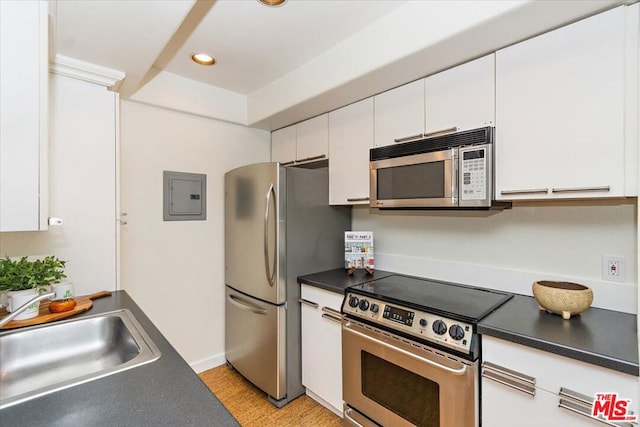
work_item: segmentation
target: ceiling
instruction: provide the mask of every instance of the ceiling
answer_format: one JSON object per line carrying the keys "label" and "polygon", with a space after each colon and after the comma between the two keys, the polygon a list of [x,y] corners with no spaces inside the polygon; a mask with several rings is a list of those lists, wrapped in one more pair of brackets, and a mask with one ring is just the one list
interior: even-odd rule
{"label": "ceiling", "polygon": [[[268,7],[256,0],[219,0],[215,1],[167,0],[63,0],[55,2],[55,48],[57,54],[125,72],[128,80],[120,91],[125,98],[135,93],[144,82],[144,77],[153,67],[184,77],[244,95],[248,94],[287,74],[359,30],[402,5],[406,0],[288,0],[280,7]],[[193,52],[207,52],[216,58],[216,64],[212,66],[198,65],[190,59]]]}
{"label": "ceiling", "polygon": [[[124,72],[127,78],[115,88],[123,99],[133,97],[159,74],[176,76],[228,92],[246,104],[240,119],[230,121],[267,129],[273,129],[319,114],[486,53],[513,42],[621,2],[605,0],[525,0],[491,1],[395,0],[288,0],[280,7],[268,7],[255,0],[52,0],[53,50],[55,54]],[[214,66],[197,65],[189,58],[193,52],[210,53],[217,60]]]}

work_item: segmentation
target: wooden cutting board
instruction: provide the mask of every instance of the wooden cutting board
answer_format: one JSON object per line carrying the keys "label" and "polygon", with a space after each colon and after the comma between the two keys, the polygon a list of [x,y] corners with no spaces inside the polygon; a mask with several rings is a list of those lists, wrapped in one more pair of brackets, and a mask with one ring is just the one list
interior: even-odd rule
{"label": "wooden cutting board", "polygon": [[[100,292],[83,296],[74,297],[76,305],[72,310],[56,313],[50,313],[49,308],[50,300],[44,300],[40,302],[39,312],[38,316],[30,319],[20,320],[14,320],[8,323],[1,328],[0,329],[9,329],[40,324],[69,317],[81,313],[90,309],[93,305],[93,300],[102,297],[111,296],[111,291],[102,291]],[[4,308],[0,308],[0,319],[9,314]]]}

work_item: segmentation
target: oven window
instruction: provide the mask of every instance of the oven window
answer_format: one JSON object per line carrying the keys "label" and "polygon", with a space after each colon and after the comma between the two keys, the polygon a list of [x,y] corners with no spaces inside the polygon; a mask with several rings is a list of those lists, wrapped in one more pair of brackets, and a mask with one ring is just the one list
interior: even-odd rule
{"label": "oven window", "polygon": [[439,384],[362,350],[361,355],[362,383],[362,394],[417,426],[432,427],[440,427],[439,402]]}
{"label": "oven window", "polygon": [[419,199],[442,198],[446,197],[445,192],[445,161],[439,161],[410,165],[382,168],[377,170],[377,199],[382,200],[405,199]]}

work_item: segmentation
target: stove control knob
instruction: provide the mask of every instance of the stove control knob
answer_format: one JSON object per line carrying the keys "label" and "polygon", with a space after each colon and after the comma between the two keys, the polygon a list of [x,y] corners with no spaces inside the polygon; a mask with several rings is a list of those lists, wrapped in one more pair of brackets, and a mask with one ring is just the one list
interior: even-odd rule
{"label": "stove control knob", "polygon": [[420,319],[419,323],[421,327],[425,327],[427,326],[427,322],[426,319],[422,318],[423,319]]}
{"label": "stove control knob", "polygon": [[370,310],[374,313],[377,313],[379,311],[379,307],[378,305],[374,303],[375,304],[371,304]]}
{"label": "stove control knob", "polygon": [[436,334],[441,335],[445,334],[447,330],[447,325],[441,320],[436,320],[432,325],[433,330]]}
{"label": "stove control knob", "polygon": [[359,307],[362,311],[366,311],[369,307],[370,304],[369,303],[367,300],[361,300],[359,306]]}
{"label": "stove control knob", "polygon": [[359,302],[358,298],[355,296],[350,296],[349,302],[349,306],[355,308],[358,306]]}
{"label": "stove control knob", "polygon": [[455,340],[460,340],[464,337],[465,333],[463,329],[460,325],[452,325],[449,329],[449,336]]}

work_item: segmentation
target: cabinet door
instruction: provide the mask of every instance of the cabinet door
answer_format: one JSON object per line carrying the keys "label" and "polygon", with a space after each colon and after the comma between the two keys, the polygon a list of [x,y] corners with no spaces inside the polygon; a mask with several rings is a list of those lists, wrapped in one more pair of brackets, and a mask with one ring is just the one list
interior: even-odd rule
{"label": "cabinet door", "polygon": [[540,389],[536,389],[534,397],[530,395],[493,381],[482,377],[482,425],[490,427],[509,426],[530,427],[551,426],[593,427],[602,426],[601,422],[558,407],[559,398],[556,394]]}
{"label": "cabinet door", "polygon": [[43,230],[47,228],[47,150],[48,129],[47,125],[48,111],[48,49],[47,2],[33,1],[0,1],[0,111],[2,118],[0,122],[0,231],[26,231]]}
{"label": "cabinet door", "polygon": [[374,144],[377,147],[421,138],[425,128],[424,117],[425,106],[424,93],[424,78],[374,96],[375,137]]}
{"label": "cabinet door", "polygon": [[294,162],[296,158],[296,125],[291,126],[274,131],[271,135],[271,161],[285,164]]}
{"label": "cabinet door", "polygon": [[[536,379],[536,387],[555,393],[562,388],[566,388],[588,396],[593,396],[600,392],[616,392],[621,396],[636,396],[638,392],[637,377],[562,356],[495,338],[482,336],[483,360],[532,376]],[[638,404],[634,401],[634,405]]]}
{"label": "cabinet door", "polygon": [[331,158],[329,165],[329,200],[331,205],[358,204],[369,204],[369,151],[373,145],[374,131],[373,98],[369,98],[328,113],[329,115],[329,151]]}
{"label": "cabinet door", "polygon": [[609,197],[625,195],[624,82],[624,57],[625,7],[619,7],[496,52],[496,193],[498,199],[523,199]]}
{"label": "cabinet door", "polygon": [[[322,401],[320,402],[337,414],[342,414],[342,358],[340,312],[343,295],[306,285],[301,285],[301,297],[307,303],[302,303],[302,384]],[[311,304],[317,304],[316,308]]]}
{"label": "cabinet door", "polygon": [[495,55],[491,54],[426,78],[425,85],[426,119],[426,134],[453,128],[460,130],[466,130],[489,126],[493,126],[495,122],[495,71],[494,63]]}
{"label": "cabinet door", "polygon": [[305,162],[321,160],[328,158],[328,113],[302,122],[296,125],[296,162]]}
{"label": "cabinet door", "polygon": [[[638,394],[637,377],[511,342],[482,335],[482,349],[483,363],[489,362],[499,366],[534,378],[536,394],[534,398],[486,378],[483,366],[482,390],[483,408],[483,422],[487,418],[519,415],[533,423],[521,425],[542,425],[543,421],[551,420],[555,422],[547,425],[583,425],[578,423],[583,421],[587,425],[598,425],[598,422],[564,408],[558,408],[561,390],[572,396],[578,393],[586,400],[594,400],[597,393],[617,393],[620,399],[631,399],[632,411],[638,414],[638,406],[635,398]],[[512,404],[514,413],[502,414],[506,407]],[[503,425],[495,421],[485,425]]]}

